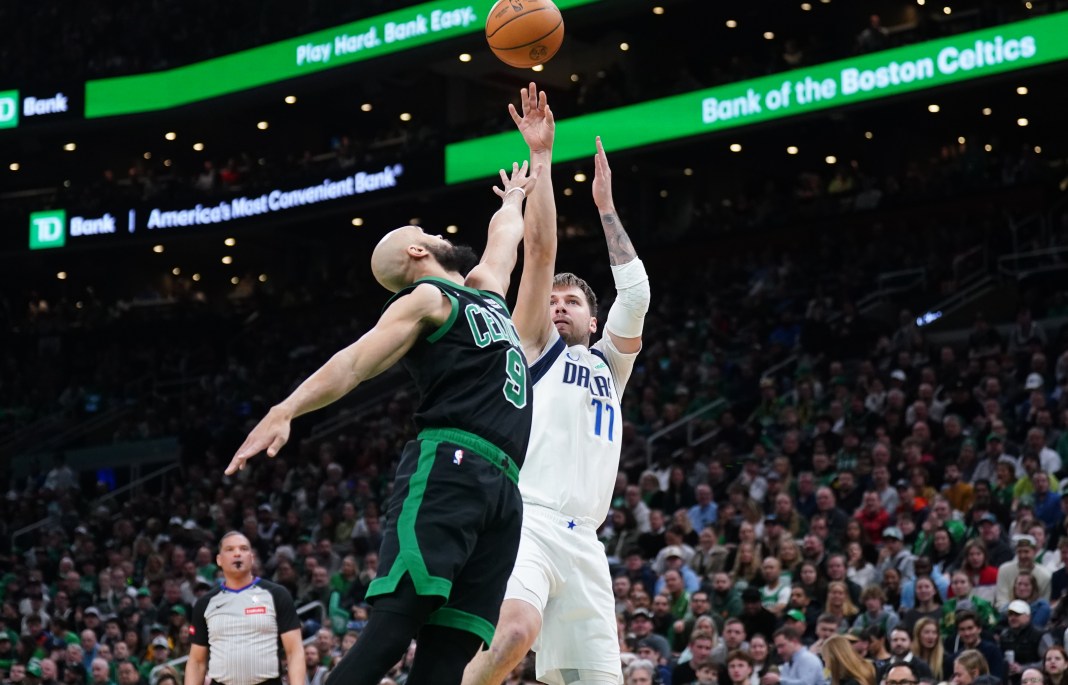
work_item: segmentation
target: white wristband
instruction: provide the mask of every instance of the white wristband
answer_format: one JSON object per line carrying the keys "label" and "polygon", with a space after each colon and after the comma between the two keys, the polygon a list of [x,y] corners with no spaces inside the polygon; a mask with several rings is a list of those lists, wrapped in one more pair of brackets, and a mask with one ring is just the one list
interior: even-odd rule
{"label": "white wristband", "polygon": [[512,187],[505,193],[505,197],[510,193],[515,192],[517,191],[521,193],[526,197],[526,193],[523,187]]}

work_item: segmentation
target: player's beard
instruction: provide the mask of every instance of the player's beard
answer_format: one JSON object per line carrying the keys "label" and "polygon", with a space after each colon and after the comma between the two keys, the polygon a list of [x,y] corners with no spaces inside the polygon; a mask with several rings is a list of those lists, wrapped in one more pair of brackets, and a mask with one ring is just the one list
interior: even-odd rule
{"label": "player's beard", "polygon": [[424,245],[446,271],[455,272],[465,277],[478,263],[479,257],[470,246],[463,245],[455,245],[443,240],[434,240]]}

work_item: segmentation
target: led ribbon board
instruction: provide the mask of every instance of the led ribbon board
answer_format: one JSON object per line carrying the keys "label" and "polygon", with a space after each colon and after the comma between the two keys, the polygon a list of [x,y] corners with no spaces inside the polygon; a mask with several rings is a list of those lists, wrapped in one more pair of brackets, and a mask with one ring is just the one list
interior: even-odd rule
{"label": "led ribbon board", "polygon": [[[555,162],[594,155],[594,137],[600,134],[609,150],[618,151],[878,99],[1023,69],[1068,58],[1068,11],[1043,17],[758,78],[597,113],[558,122],[553,154]],[[504,163],[527,158],[528,152],[518,131],[447,145],[445,152],[445,177],[448,184],[492,176]]]}
{"label": "led ribbon board", "polygon": [[[402,9],[326,30],[165,71],[90,81],[86,83],[85,117],[94,118],[162,110],[246,90],[484,30],[489,0],[439,0]],[[561,10],[602,1],[598,0],[555,0]]]}

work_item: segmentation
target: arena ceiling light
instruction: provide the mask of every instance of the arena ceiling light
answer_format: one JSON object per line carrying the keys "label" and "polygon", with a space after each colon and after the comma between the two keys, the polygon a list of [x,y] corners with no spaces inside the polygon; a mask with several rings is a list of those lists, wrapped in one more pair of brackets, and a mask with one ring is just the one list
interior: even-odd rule
{"label": "arena ceiling light", "polygon": [[363,103],[360,107],[361,111],[366,112],[371,112],[373,107],[372,107],[371,103]]}
{"label": "arena ceiling light", "polygon": [[729,148],[731,152],[733,152],[737,153],[742,151],[742,145],[738,143],[732,143]]}
{"label": "arena ceiling light", "polygon": [[287,104],[291,105],[296,103],[297,101],[297,97],[293,95],[289,95],[284,98],[284,102]]}
{"label": "arena ceiling light", "polygon": [[1029,120],[1026,118],[1022,117],[1017,119],[1017,125],[1021,127],[1025,127],[1029,125]]}
{"label": "arena ceiling light", "polygon": [[203,143],[199,142],[195,143],[194,143],[192,147],[194,151],[203,151],[205,147]]}
{"label": "arena ceiling light", "polygon": [[584,182],[587,180],[587,176],[582,172],[576,172],[573,179],[577,182]]}
{"label": "arena ceiling light", "polygon": [[164,246],[161,244],[157,244],[153,246],[152,251],[157,254],[162,254],[165,250]]}
{"label": "arena ceiling light", "polygon": [[725,22],[726,27],[732,29],[737,27],[738,26],[738,22],[734,19],[730,19]]}
{"label": "arena ceiling light", "polygon": [[225,246],[230,247],[232,247],[236,245],[236,239],[232,237],[228,237],[223,241]]}
{"label": "arena ceiling light", "polygon": [[535,72],[540,72],[544,70],[544,65],[542,64],[536,64],[531,67],[531,70]]}
{"label": "arena ceiling light", "polygon": [[660,6],[654,6],[652,9],[653,14],[656,15],[662,15],[666,12],[665,11],[664,7]]}
{"label": "arena ceiling light", "polygon": [[20,168],[20,164],[17,162],[13,162],[9,164],[9,170],[13,172],[17,172]]}
{"label": "arena ceiling light", "polygon": [[176,132],[170,131],[172,132],[167,132],[164,136],[166,140],[171,141],[172,141],[176,140],[177,136]]}
{"label": "arena ceiling light", "polygon": [[411,113],[405,112],[399,115],[400,120],[406,122],[411,121],[412,117]]}
{"label": "arena ceiling light", "polygon": [[172,275],[177,276],[181,275],[181,271],[180,267],[175,266],[171,270]]}
{"label": "arena ceiling light", "polygon": [[786,149],[787,154],[792,155],[797,155],[799,151],[798,147],[790,145]]}
{"label": "arena ceiling light", "polygon": [[458,58],[460,62],[466,63],[471,62],[472,58],[471,54],[467,53],[461,53]]}
{"label": "arena ceiling light", "polygon": [[985,116],[989,116],[992,114],[992,110],[990,107],[986,107],[982,109],[982,114]]}
{"label": "arena ceiling light", "polygon": [[1029,89],[1025,86],[1019,86],[1016,90],[1017,94],[1023,96],[1023,95],[1027,95],[1029,93]]}
{"label": "arena ceiling light", "polygon": [[825,162],[829,165],[833,165],[837,163],[837,157],[833,155],[829,155],[825,157]]}
{"label": "arena ceiling light", "polygon": [[940,112],[940,106],[937,104],[932,104],[928,105],[928,111],[931,113],[936,113]]}
{"label": "arena ceiling light", "polygon": [[802,11],[810,11],[812,10],[812,6],[809,2],[805,2],[800,5]]}
{"label": "arena ceiling light", "polygon": [[257,280],[262,283],[267,282],[268,278],[267,274],[264,273],[259,275]]}
{"label": "arena ceiling light", "polygon": [[450,225],[446,227],[446,233],[450,234],[454,234],[458,233],[459,229],[458,226],[454,225]]}
{"label": "arena ceiling light", "polygon": [[67,272],[63,271],[59,271],[56,275],[57,279],[61,280],[65,280],[69,277],[68,276]]}
{"label": "arena ceiling light", "polygon": [[259,121],[256,125],[257,129],[262,130],[267,130],[269,127],[269,122],[265,121]]}
{"label": "arena ceiling light", "polygon": [[64,144],[63,148],[65,151],[72,152],[76,150],[77,148],[76,143],[72,142],[71,142]]}
{"label": "arena ceiling light", "polygon": [[351,224],[355,227],[359,227],[363,225],[364,221],[361,217],[356,217],[351,220]]}

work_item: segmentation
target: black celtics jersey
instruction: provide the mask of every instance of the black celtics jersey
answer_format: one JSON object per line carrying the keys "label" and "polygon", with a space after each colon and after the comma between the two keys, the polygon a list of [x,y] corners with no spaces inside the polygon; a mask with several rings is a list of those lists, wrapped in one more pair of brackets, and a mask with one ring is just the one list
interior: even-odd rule
{"label": "black celtics jersey", "polygon": [[499,447],[518,465],[522,464],[529,437],[532,414],[532,391],[527,364],[506,304],[498,295],[458,285],[444,279],[424,278],[398,292],[394,298],[405,295],[421,283],[437,286],[452,303],[452,311],[447,321],[436,330],[431,331],[411,348],[402,361],[419,389],[420,402],[413,418],[417,428],[458,428],[479,436]]}

